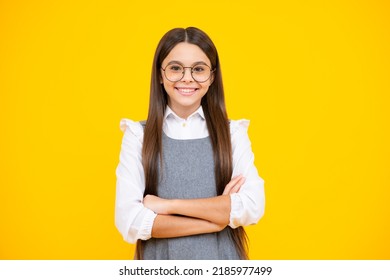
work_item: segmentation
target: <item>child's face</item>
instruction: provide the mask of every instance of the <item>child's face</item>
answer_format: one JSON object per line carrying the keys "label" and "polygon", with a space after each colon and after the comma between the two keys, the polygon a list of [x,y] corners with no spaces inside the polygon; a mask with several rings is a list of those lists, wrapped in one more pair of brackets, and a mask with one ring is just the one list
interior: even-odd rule
{"label": "child's face", "polygon": [[[192,113],[197,110],[200,105],[202,97],[205,95],[213,79],[212,72],[209,79],[204,82],[198,82],[193,79],[190,68],[184,68],[185,72],[183,78],[176,82],[169,81],[166,77],[164,72],[162,69],[161,72],[162,82],[168,95],[168,104],[173,111],[179,116],[183,118],[187,118]],[[162,63],[162,68],[164,69],[173,63],[181,65],[185,67],[191,67],[197,65],[205,65],[205,68],[211,67],[210,61],[206,55],[197,45],[186,43],[178,43],[171,51]]]}

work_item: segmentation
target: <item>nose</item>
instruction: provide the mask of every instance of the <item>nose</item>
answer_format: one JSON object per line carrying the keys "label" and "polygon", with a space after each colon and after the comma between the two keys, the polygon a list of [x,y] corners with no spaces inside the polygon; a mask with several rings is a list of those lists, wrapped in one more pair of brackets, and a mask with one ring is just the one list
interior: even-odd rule
{"label": "nose", "polygon": [[182,81],[186,82],[190,82],[194,81],[193,77],[192,76],[192,68],[190,67],[184,67],[184,72],[183,76]]}

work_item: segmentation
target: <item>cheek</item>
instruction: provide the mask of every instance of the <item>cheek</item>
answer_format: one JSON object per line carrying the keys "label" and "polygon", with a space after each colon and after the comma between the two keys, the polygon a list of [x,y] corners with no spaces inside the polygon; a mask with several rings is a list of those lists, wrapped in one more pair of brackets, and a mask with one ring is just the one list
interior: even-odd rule
{"label": "cheek", "polygon": [[203,86],[203,87],[206,92],[210,89],[211,83],[207,83],[209,84]]}
{"label": "cheek", "polygon": [[203,86],[202,89],[202,97],[206,95],[209,90],[210,87],[208,86]]}
{"label": "cheek", "polygon": [[172,87],[172,83],[169,81],[165,79],[164,78],[161,82],[163,85],[165,89],[171,88]]}

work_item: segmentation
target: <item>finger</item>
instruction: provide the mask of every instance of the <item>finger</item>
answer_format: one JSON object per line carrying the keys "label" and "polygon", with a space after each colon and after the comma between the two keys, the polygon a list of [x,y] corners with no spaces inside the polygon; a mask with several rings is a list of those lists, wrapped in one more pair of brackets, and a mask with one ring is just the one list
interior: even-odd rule
{"label": "finger", "polygon": [[229,194],[237,193],[240,189],[241,186],[240,185],[236,185],[230,190]]}
{"label": "finger", "polygon": [[232,188],[242,177],[242,175],[238,175],[238,176],[232,178],[228,184],[227,184],[225,188]]}
{"label": "finger", "polygon": [[236,185],[232,187],[229,193],[230,194],[236,193],[239,192],[239,191],[244,183],[245,183],[245,179],[243,176]]}
{"label": "finger", "polygon": [[237,176],[232,178],[231,180],[225,187],[223,194],[229,193],[232,187],[234,187],[235,184],[239,181],[242,176],[243,175],[239,175]]}
{"label": "finger", "polygon": [[229,183],[225,186],[225,189],[224,189],[222,194],[229,194],[231,190],[236,184],[239,180],[241,175],[239,175],[237,176],[232,178]]}
{"label": "finger", "polygon": [[224,196],[225,194],[229,194],[231,190],[234,186],[235,185],[234,182],[230,181],[225,187],[223,192]]}
{"label": "finger", "polygon": [[156,196],[152,195],[146,195],[143,200],[143,202],[144,206],[148,208],[152,207],[152,206],[154,202],[155,200],[156,202]]}

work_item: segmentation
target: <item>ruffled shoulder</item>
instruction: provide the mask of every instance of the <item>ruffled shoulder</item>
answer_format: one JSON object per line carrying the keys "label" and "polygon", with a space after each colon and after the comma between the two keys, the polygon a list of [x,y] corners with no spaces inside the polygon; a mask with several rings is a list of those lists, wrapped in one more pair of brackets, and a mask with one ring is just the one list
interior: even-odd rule
{"label": "ruffled shoulder", "polygon": [[236,132],[241,131],[247,132],[249,125],[250,121],[246,119],[241,119],[239,120],[230,120],[230,131],[231,135],[235,134]]}
{"label": "ruffled shoulder", "polygon": [[120,129],[124,132],[128,131],[135,135],[138,139],[142,140],[144,132],[143,127],[140,122],[136,122],[129,119],[121,119],[120,124]]}

